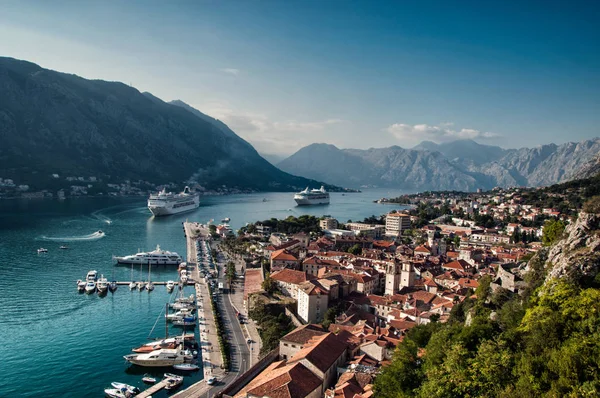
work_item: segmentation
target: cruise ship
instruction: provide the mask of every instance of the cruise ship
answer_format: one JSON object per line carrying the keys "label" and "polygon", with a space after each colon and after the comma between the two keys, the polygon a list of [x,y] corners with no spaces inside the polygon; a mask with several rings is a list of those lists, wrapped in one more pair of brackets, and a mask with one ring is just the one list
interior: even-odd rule
{"label": "cruise ship", "polygon": [[163,216],[175,214],[187,211],[193,210],[199,207],[199,194],[191,192],[189,187],[186,186],[183,192],[176,194],[168,192],[164,189],[157,194],[151,194],[148,200],[148,207],[154,216]]}
{"label": "cruise ship", "polygon": [[157,245],[156,250],[149,252],[142,252],[132,255],[120,257],[114,257],[118,264],[153,265],[178,265],[184,261],[176,252],[161,250],[159,245]]}
{"label": "cruise ship", "polygon": [[329,193],[325,191],[323,186],[319,189],[313,189],[309,191],[308,187],[304,190],[300,192],[295,194],[294,199],[298,205],[311,205],[330,204],[330,197]]}

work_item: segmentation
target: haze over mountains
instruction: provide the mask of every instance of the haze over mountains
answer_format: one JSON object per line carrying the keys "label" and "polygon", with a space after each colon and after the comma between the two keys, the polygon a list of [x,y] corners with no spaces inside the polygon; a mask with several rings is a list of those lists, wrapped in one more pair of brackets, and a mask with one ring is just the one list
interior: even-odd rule
{"label": "haze over mountains", "polygon": [[474,190],[478,188],[488,189],[498,186],[543,186],[572,179],[595,170],[598,162],[597,157],[600,152],[600,137],[576,143],[568,143],[560,145],[548,144],[533,148],[505,149],[495,146],[483,145],[471,140],[459,140],[441,144],[425,141],[410,150],[396,146],[363,150],[353,149],[342,149],[326,144],[313,144],[303,148],[278,164],[281,169],[290,173],[349,187],[371,186],[423,190]]}
{"label": "haze over mountains", "polygon": [[179,183],[192,179],[209,188],[225,186],[246,189],[280,191],[300,190],[308,185],[316,186],[320,183],[291,175],[281,171],[261,157],[251,145],[239,137],[223,123],[194,109],[179,100],[168,104],[148,93],[143,93],[122,83],[97,80],[87,80],[77,76],[45,69],[35,64],[0,56],[0,177],[14,179],[17,183],[30,184],[37,188],[44,188],[53,181],[51,175],[95,177],[111,182],[121,182],[126,179],[147,181],[157,184],[172,182]]}

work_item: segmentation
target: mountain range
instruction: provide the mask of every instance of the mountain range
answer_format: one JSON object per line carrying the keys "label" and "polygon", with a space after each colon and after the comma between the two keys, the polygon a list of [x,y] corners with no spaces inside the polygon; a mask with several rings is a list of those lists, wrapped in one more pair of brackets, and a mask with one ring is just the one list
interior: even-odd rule
{"label": "mountain range", "polygon": [[295,191],[310,185],[318,187],[321,183],[283,172],[261,157],[252,146],[238,136],[222,122],[204,114],[181,101],[165,102],[149,93],[143,93],[123,83],[84,79],[75,75],[48,70],[29,62],[4,57],[0,58],[0,178],[11,178],[23,184],[31,184],[35,188],[46,188],[52,184],[52,173],[61,176],[94,176],[108,182],[121,182],[125,180],[143,180],[156,184],[172,182],[194,181],[210,189],[225,185],[230,188],[277,191]]}
{"label": "mountain range", "polygon": [[410,150],[396,146],[363,150],[355,149],[340,149],[330,144],[312,144],[301,149],[276,165],[281,169],[290,173],[349,187],[372,186],[420,190],[462,190],[471,191],[479,188],[488,189],[498,186],[544,186],[587,175],[598,169],[600,146],[600,137],[576,143],[548,144],[533,148],[505,149],[497,146],[483,145],[471,140],[459,140],[441,144],[425,141]]}

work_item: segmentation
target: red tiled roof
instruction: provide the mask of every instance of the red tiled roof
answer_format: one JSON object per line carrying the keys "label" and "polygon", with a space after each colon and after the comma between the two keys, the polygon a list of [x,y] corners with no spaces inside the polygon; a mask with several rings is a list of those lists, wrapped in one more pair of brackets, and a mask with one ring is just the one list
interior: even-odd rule
{"label": "red tiled roof", "polygon": [[307,324],[309,325],[304,325],[295,329],[286,335],[279,340],[286,341],[297,343],[303,345],[307,343],[313,337],[322,335],[327,334],[327,330],[326,332],[321,325],[315,324]]}
{"label": "red tiled roof", "polygon": [[328,333],[322,336],[317,336],[312,338],[290,359],[289,363],[299,362],[305,359],[307,360],[317,368],[323,372],[326,372],[343,353],[346,350],[347,346],[342,340],[332,333]]}
{"label": "red tiled roof", "polygon": [[463,271],[471,265],[464,260],[460,259],[461,260],[456,260],[446,264],[442,265],[443,268],[452,269]]}
{"label": "red tiled roof", "polygon": [[302,398],[307,396],[321,385],[323,381],[311,371],[299,362],[288,364],[281,362],[276,362],[270,366],[252,381],[235,396],[238,397],[245,397],[249,394],[260,397],[267,396],[271,398]]}
{"label": "red tiled roof", "polygon": [[298,271],[290,269],[282,269],[282,270],[274,272],[271,276],[272,279],[281,282],[294,284],[298,285],[309,280],[315,279],[315,276],[311,275],[307,275],[307,273],[302,271]]}
{"label": "red tiled roof", "polygon": [[281,249],[271,253],[271,258],[272,260],[285,261],[297,261],[297,258],[286,250],[287,249]]}

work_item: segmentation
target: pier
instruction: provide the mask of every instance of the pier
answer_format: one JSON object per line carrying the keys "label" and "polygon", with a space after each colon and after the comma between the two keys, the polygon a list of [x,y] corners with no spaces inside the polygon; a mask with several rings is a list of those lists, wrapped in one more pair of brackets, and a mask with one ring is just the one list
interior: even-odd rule
{"label": "pier", "polygon": [[168,383],[167,383],[166,379],[161,380],[163,381],[158,382],[149,388],[136,395],[137,398],[147,398],[166,387]]}

